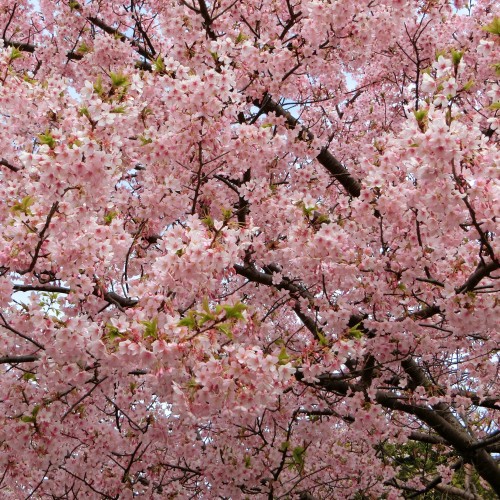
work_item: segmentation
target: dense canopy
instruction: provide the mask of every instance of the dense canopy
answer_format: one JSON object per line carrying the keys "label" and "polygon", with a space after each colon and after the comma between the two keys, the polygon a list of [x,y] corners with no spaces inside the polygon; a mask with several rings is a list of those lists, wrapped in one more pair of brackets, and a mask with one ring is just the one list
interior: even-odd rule
{"label": "dense canopy", "polygon": [[0,17],[0,498],[212,498],[391,499],[422,494],[470,499],[500,495],[498,228],[498,159],[500,18],[494,1],[402,0],[1,0]]}

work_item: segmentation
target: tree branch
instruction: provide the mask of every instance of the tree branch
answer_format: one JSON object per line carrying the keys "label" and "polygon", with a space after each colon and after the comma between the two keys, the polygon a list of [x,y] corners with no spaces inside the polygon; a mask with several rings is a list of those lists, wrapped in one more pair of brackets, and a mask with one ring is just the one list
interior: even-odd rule
{"label": "tree branch", "polygon": [[88,21],[108,34],[118,37],[121,41],[128,41],[137,51],[141,56],[150,61],[154,60],[154,56],[142,47],[139,43],[132,39],[128,37],[117,29],[114,28],[108,25],[98,18],[91,16],[87,18]]}
{"label": "tree branch", "polygon": [[420,432],[414,431],[408,436],[410,440],[432,444],[437,444],[450,445],[445,439],[438,435],[432,434],[428,434]]}
{"label": "tree branch", "polygon": [[38,360],[38,356],[34,355],[26,355],[22,356],[10,356],[0,357],[0,364],[12,364],[21,363],[34,362]]}
{"label": "tree branch", "polygon": [[4,158],[1,158],[0,161],[0,165],[2,165],[14,172],[17,172],[22,169],[13,165]]}
{"label": "tree branch", "polygon": [[52,218],[57,210],[59,204],[56,200],[52,205],[44,225],[38,235],[39,236],[39,240],[35,248],[34,256],[32,256],[32,260],[28,268],[17,272],[21,275],[23,275],[33,271],[37,262],[41,248],[45,240],[45,235],[50,225]]}
{"label": "tree branch", "polygon": [[[344,188],[351,196],[358,197],[361,192],[361,185],[358,180],[351,176],[346,168],[331,154],[327,148],[323,148],[316,158],[320,164],[326,168],[330,173]],[[299,121],[289,112],[266,94],[262,101],[254,100],[253,104],[260,108],[260,113],[266,113],[273,112],[278,116],[285,117],[288,128],[294,129],[299,125]],[[310,142],[314,139],[314,135],[306,128],[302,127],[298,135],[300,139]]]}
{"label": "tree branch", "polygon": [[493,261],[485,265],[485,264],[481,262],[476,269],[462,286],[456,289],[457,294],[465,293],[473,290],[479,283],[482,279],[490,275],[494,271],[500,268],[500,262]]}
{"label": "tree branch", "polygon": [[9,325],[2,314],[0,312],[0,316],[3,322],[0,326],[20,337],[36,346],[37,347],[42,350],[46,349],[43,345],[30,337],[20,332]]}
{"label": "tree branch", "polygon": [[450,498],[458,498],[466,500],[481,500],[481,497],[475,494],[466,491],[456,487],[439,483],[435,485],[434,489],[443,493]]}
{"label": "tree branch", "polygon": [[[93,291],[93,295],[103,299],[107,302],[123,309],[133,307],[139,303],[139,299],[133,299],[128,297],[124,297],[114,292],[104,291],[102,297],[99,293],[100,288]],[[14,291],[21,291],[25,292],[32,291],[37,291],[55,293],[69,294],[73,291],[70,288],[61,286],[53,285],[34,284],[34,285],[26,284],[28,285],[13,285]]]}

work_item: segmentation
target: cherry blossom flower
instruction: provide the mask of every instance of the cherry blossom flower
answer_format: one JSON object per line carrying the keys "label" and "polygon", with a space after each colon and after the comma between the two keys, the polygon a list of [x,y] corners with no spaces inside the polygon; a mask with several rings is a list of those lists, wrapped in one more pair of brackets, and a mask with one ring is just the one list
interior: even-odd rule
{"label": "cherry blossom flower", "polygon": [[424,74],[422,80],[421,88],[423,92],[429,93],[433,93],[436,89],[437,85],[435,81],[429,74],[425,73]]}
{"label": "cherry blossom flower", "polygon": [[467,463],[477,496],[494,497],[499,491],[493,427],[498,405],[498,196],[498,143],[497,20],[492,0],[481,0],[464,9],[463,0],[361,2],[224,0],[187,2],[61,2],[42,0],[35,2],[3,2],[0,12],[0,194],[0,406],[0,488],[5,498],[403,498],[433,488],[446,495],[468,498],[472,493],[455,461]]}
{"label": "cherry blossom flower", "polygon": [[451,72],[452,68],[452,63],[451,59],[447,58],[446,58],[442,55],[440,55],[437,60],[437,61],[433,63],[433,67],[436,71],[436,74],[437,78],[441,78],[445,76]]}

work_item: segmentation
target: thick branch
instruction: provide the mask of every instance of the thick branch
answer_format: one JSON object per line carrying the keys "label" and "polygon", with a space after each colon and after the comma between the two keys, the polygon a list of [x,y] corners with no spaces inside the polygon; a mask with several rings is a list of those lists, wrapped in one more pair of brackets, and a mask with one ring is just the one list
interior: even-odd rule
{"label": "thick branch", "polygon": [[[4,45],[7,46],[14,47],[23,52],[34,53],[36,49],[36,46],[32,44],[13,41],[14,40],[8,40],[4,39]],[[83,54],[73,51],[69,51],[71,52],[67,52],[66,57],[70,60],[79,60],[83,59]]]}
{"label": "thick branch", "polygon": [[236,264],[234,266],[235,271],[240,275],[245,277],[251,282],[263,284],[269,286],[274,286],[279,290],[288,290],[291,294],[305,298],[311,301],[315,298],[304,286],[296,285],[289,278],[284,278],[279,284],[275,285],[273,284],[272,275],[258,271],[256,267],[244,266]]}
{"label": "thick branch", "polygon": [[21,51],[26,52],[33,53],[35,50],[35,45],[27,43],[18,42],[11,40],[3,39],[4,43],[5,46],[9,47],[13,47]]}
{"label": "thick branch", "polygon": [[485,265],[482,262],[470,276],[464,284],[456,290],[456,294],[465,293],[471,291],[477,286],[482,279],[486,277],[494,271],[500,268],[500,262],[493,261]]}
{"label": "thick branch", "polygon": [[119,38],[123,41],[128,41],[137,51],[141,56],[148,60],[153,60],[155,57],[142,47],[139,43],[132,39],[128,37],[117,29],[114,28],[108,25],[98,18],[96,17],[88,17],[87,20],[94,25],[98,27],[105,32],[111,35]]}
{"label": "thick branch", "polygon": [[114,292],[105,292],[104,299],[108,302],[112,304],[118,305],[123,308],[128,308],[133,307],[138,304],[139,300],[121,296]]}
{"label": "thick branch", "polygon": [[34,355],[26,355],[22,356],[12,356],[0,357],[0,364],[12,364],[21,363],[34,362],[38,360],[38,356]]}
{"label": "thick branch", "polygon": [[[478,473],[492,486],[496,493],[500,495],[500,468],[488,452],[483,449],[477,447],[478,442],[473,439],[460,424],[456,418],[451,412],[448,406],[443,403],[439,403],[434,405],[432,410],[416,406],[414,414],[431,427],[441,436],[449,442],[464,458],[468,458],[474,465]],[[418,385],[427,388],[432,385],[422,369],[416,363],[413,359],[410,358],[403,361],[402,365],[408,375]]]}
{"label": "thick branch", "polygon": [[[114,292],[109,292],[105,291],[102,296],[99,293],[99,288],[94,289],[94,295],[102,298],[110,304],[116,305],[122,308],[128,308],[133,307],[138,304],[139,300],[126,297],[124,297]],[[69,294],[71,293],[71,288],[53,285],[34,285],[14,285],[13,287],[14,291],[22,291],[26,292],[31,291],[36,291],[56,293]]]}
{"label": "thick branch", "polygon": [[480,398],[477,394],[471,391],[464,390],[455,390],[451,391],[451,396],[460,396],[464,397],[469,398],[474,405],[497,410],[500,410],[500,405],[496,404],[500,399],[500,395],[493,397]]}
{"label": "thick branch", "polygon": [[[417,417],[431,428],[446,442],[455,448],[465,460],[469,460],[475,467],[480,476],[488,482],[499,495],[500,493],[500,468],[492,457],[483,449],[477,449],[477,442],[461,427],[450,422],[448,413],[437,409],[417,405],[413,405],[403,402],[400,397],[392,393],[378,390],[375,395],[376,402],[385,408],[410,414]],[[317,377],[317,382],[311,383],[307,382],[306,385],[320,388],[342,396],[347,396],[363,389],[360,384],[351,383],[326,373]],[[298,381],[303,381],[303,373],[296,372],[295,377]]]}
{"label": "thick branch", "polygon": [[470,447],[471,450],[482,448],[489,449],[490,446],[499,442],[500,440],[500,431],[497,431],[485,439],[479,441]]}
{"label": "thick branch", "polygon": [[[359,197],[361,190],[361,185],[358,180],[351,176],[345,167],[331,154],[327,148],[323,148],[316,158],[320,164],[326,168],[330,173],[345,189],[352,197]],[[285,117],[287,125],[291,129],[295,129],[299,124],[297,119],[269,96],[266,96],[262,101],[256,100],[252,103],[260,108],[261,113],[273,112],[278,116]],[[314,135],[307,129],[301,128],[299,135],[300,139],[310,142],[314,139]]]}
{"label": "thick branch", "polygon": [[22,169],[13,165],[4,158],[1,158],[0,161],[0,165],[7,167],[10,170],[14,172],[17,172]]}
{"label": "thick branch", "polygon": [[53,293],[59,293],[68,294],[71,292],[71,288],[53,285],[13,285],[13,290],[16,291],[28,292],[31,291],[37,291]]}
{"label": "thick branch", "polygon": [[208,38],[216,41],[217,37],[211,26],[213,21],[208,10],[205,0],[198,0],[199,6],[199,11],[203,18],[203,27],[205,28]]}
{"label": "thick branch", "polygon": [[438,435],[432,434],[428,434],[420,432],[414,431],[408,436],[410,440],[432,444],[437,444],[450,445],[445,439]]}
{"label": "thick branch", "polygon": [[293,309],[296,314],[303,324],[313,335],[317,342],[321,342],[321,338],[324,338],[324,334],[320,327],[314,319],[307,315],[302,312],[298,303]]}
{"label": "thick branch", "polygon": [[445,485],[440,483],[433,488],[445,494],[447,498],[457,498],[468,500],[480,500],[480,497],[477,495],[458,488],[450,485]]}

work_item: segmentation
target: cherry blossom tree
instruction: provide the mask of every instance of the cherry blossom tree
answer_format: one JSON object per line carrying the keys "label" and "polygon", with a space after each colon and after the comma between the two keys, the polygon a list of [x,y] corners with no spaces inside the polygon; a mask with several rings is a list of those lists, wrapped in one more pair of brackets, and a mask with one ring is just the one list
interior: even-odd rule
{"label": "cherry blossom tree", "polygon": [[494,1],[402,0],[105,0],[3,0],[0,4],[0,200],[0,497],[5,498],[303,498],[397,498],[430,492],[468,499],[491,498],[500,493],[498,281],[500,264],[497,240],[499,85],[500,18]]}

